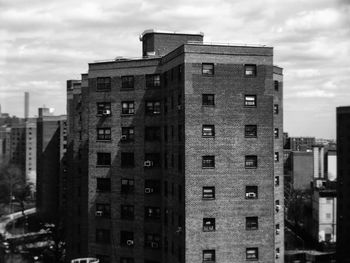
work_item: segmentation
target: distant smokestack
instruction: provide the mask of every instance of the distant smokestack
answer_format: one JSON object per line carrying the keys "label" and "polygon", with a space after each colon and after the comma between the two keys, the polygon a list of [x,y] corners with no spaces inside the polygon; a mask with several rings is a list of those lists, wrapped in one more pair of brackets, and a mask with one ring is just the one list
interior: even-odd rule
{"label": "distant smokestack", "polygon": [[27,119],[28,119],[29,115],[29,92],[25,92],[25,97],[24,112],[24,118]]}

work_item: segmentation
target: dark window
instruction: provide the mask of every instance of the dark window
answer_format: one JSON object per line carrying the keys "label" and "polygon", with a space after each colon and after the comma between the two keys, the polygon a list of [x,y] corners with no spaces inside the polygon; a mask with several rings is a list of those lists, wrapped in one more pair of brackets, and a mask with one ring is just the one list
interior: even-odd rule
{"label": "dark window", "polygon": [[134,167],[134,153],[132,152],[122,152],[121,155],[121,167],[125,168],[126,167]]}
{"label": "dark window", "polygon": [[215,135],[215,126],[213,125],[202,125],[202,136],[205,137],[214,137]]}
{"label": "dark window", "polygon": [[125,231],[121,231],[120,234],[120,242],[121,246],[130,246],[130,247],[134,246],[134,234],[133,232]]}
{"label": "dark window", "polygon": [[202,168],[215,168],[215,156],[202,156]]}
{"label": "dark window", "polygon": [[161,131],[160,127],[145,127],[145,140],[148,141],[160,141],[161,139]]}
{"label": "dark window", "polygon": [[179,65],[178,68],[178,80],[182,80],[183,76],[183,65]]}
{"label": "dark window", "polygon": [[98,152],[97,155],[97,165],[103,166],[107,166],[111,165],[111,153],[106,153]]}
{"label": "dark window", "polygon": [[97,258],[99,259],[99,263],[110,263],[111,261],[110,262],[110,257],[106,255],[96,255],[96,259]]}
{"label": "dark window", "polygon": [[121,219],[133,220],[134,218],[134,206],[132,205],[121,205]]}
{"label": "dark window", "polygon": [[245,168],[257,168],[257,156],[255,155],[249,155],[245,156]]}
{"label": "dark window", "polygon": [[257,136],[257,125],[245,125],[245,137],[248,138],[256,138]]}
{"label": "dark window", "polygon": [[161,213],[161,209],[158,207],[145,207],[145,219],[160,219]]}
{"label": "dark window", "polygon": [[213,94],[202,94],[202,105],[205,106],[214,106],[215,104],[215,95]]}
{"label": "dark window", "polygon": [[146,75],[146,88],[159,88],[160,86],[160,75],[158,74],[153,74],[151,75]]}
{"label": "dark window", "polygon": [[167,98],[164,98],[164,114],[167,114],[168,110],[168,105]]}
{"label": "dark window", "polygon": [[246,230],[257,230],[258,228],[258,217],[246,217]]}
{"label": "dark window", "polygon": [[274,83],[274,87],[275,91],[278,91],[279,89],[279,82],[275,80]]}
{"label": "dark window", "polygon": [[202,74],[205,75],[214,75],[214,64],[210,63],[203,63],[202,66]]}
{"label": "dark window", "polygon": [[110,231],[107,229],[96,229],[96,243],[110,243]]}
{"label": "dark window", "polygon": [[135,112],[135,106],[133,101],[125,101],[123,102],[122,103],[122,114],[134,114]]}
{"label": "dark window", "polygon": [[279,176],[275,176],[275,186],[279,186],[280,184]]}
{"label": "dark window", "polygon": [[101,192],[110,192],[111,188],[111,183],[110,178],[97,178],[97,182],[96,191]]}
{"label": "dark window", "polygon": [[183,161],[182,154],[178,154],[178,171],[180,171],[181,173],[183,166]]}
{"label": "dark window", "polygon": [[160,101],[146,101],[146,106],[145,113],[149,115],[157,115],[161,113],[161,105]]}
{"label": "dark window", "polygon": [[134,191],[134,180],[132,179],[122,179],[121,182],[121,193],[126,194],[135,192]]}
{"label": "dark window", "polygon": [[274,128],[274,136],[275,138],[279,138],[279,129],[278,128]]}
{"label": "dark window", "polygon": [[122,135],[121,140],[124,141],[134,141],[134,135],[135,137],[134,131],[134,127],[122,127]]}
{"label": "dark window", "polygon": [[248,76],[253,77],[257,75],[257,66],[252,64],[246,64],[244,67],[245,72],[245,76]]}
{"label": "dark window", "polygon": [[159,249],[161,244],[161,238],[159,234],[147,233],[145,233],[145,246],[146,248]]}
{"label": "dark window", "polygon": [[246,199],[257,199],[258,197],[258,186],[246,186],[245,195]]}
{"label": "dark window", "polygon": [[183,135],[182,137],[183,132],[182,125],[178,125],[178,141],[181,142],[182,140],[182,139]]}
{"label": "dark window", "polygon": [[153,167],[160,167],[161,165],[161,158],[160,153],[145,153],[145,156],[144,167],[150,168]]}
{"label": "dark window", "polygon": [[215,199],[215,187],[211,186],[206,186],[208,187],[203,187],[202,190],[202,197],[203,199],[208,200]]}
{"label": "dark window", "polygon": [[274,114],[278,114],[279,112],[279,105],[278,104],[274,104],[274,106],[273,110]]}
{"label": "dark window", "polygon": [[120,259],[120,263],[134,263],[134,259],[129,257],[121,257]]}
{"label": "dark window", "polygon": [[98,203],[96,205],[96,209],[95,216],[98,217],[102,217],[109,218],[110,216],[110,204],[106,204]]}
{"label": "dark window", "polygon": [[203,218],[203,231],[206,232],[215,231],[215,218]]}
{"label": "dark window", "polygon": [[280,153],[276,152],[274,154],[274,160],[275,162],[279,162],[279,154]]}
{"label": "dark window", "polygon": [[145,187],[144,191],[146,195],[159,194],[161,190],[160,183],[160,181],[158,180],[145,180]]}
{"label": "dark window", "polygon": [[98,128],[97,131],[97,140],[111,140],[111,128]]}
{"label": "dark window", "polygon": [[121,77],[122,83],[122,89],[134,89],[134,76],[123,76]]}
{"label": "dark window", "polygon": [[215,262],[215,250],[203,250],[203,262]]}
{"label": "dark window", "polygon": [[280,234],[280,224],[277,224],[275,225],[276,235],[278,235]]}
{"label": "dark window", "polygon": [[97,80],[97,91],[110,91],[111,89],[111,78],[109,77],[98,77]]}
{"label": "dark window", "polygon": [[258,248],[254,247],[252,248],[246,248],[246,259],[249,260],[258,260]]}
{"label": "dark window", "polygon": [[177,108],[179,112],[182,108],[182,96],[180,93],[178,96],[178,101]]}
{"label": "dark window", "polygon": [[280,203],[279,199],[278,201],[277,199],[275,202],[275,209],[277,213],[279,212],[281,208]]}
{"label": "dark window", "polygon": [[245,99],[244,104],[245,107],[256,107],[257,105],[256,99],[256,95],[245,95]]}
{"label": "dark window", "polygon": [[102,115],[107,116],[111,114],[111,103],[109,102],[101,102],[97,103],[97,115]]}

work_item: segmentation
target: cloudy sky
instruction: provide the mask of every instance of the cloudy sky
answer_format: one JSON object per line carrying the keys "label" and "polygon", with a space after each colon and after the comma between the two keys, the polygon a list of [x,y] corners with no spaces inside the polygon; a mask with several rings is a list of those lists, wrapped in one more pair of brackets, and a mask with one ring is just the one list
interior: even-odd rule
{"label": "cloudy sky", "polygon": [[141,55],[141,44],[137,36],[146,29],[204,32],[206,41],[211,42],[263,44],[274,47],[274,63],[284,68],[284,126],[291,136],[314,136],[324,138],[335,138],[335,106],[350,105],[350,0],[263,0],[257,1],[235,0],[179,0],[175,1],[153,0],[107,0],[101,1],[81,0],[0,0],[0,103],[3,111],[12,115],[23,116],[24,91],[29,91],[31,96],[30,116],[37,114],[37,108],[44,105],[55,108],[57,114],[65,114],[65,80],[76,79],[87,70],[87,63],[97,60],[114,58],[118,56],[136,57]]}

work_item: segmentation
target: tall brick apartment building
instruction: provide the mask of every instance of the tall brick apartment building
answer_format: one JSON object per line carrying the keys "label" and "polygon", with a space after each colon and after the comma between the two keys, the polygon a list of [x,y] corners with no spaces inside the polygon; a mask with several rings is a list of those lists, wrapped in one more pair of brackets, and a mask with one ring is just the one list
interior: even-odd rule
{"label": "tall brick apartment building", "polygon": [[248,261],[271,262],[282,262],[284,257],[283,190],[283,130],[282,69],[273,65],[273,48],[263,46],[238,46],[207,44],[203,43],[203,34],[186,34],[148,31],[139,36],[143,46],[143,57],[138,59],[117,58],[111,61],[90,63],[88,74],[82,74],[82,81],[68,81],[68,158],[69,162],[68,191],[72,201],[68,203],[69,218],[67,246],[69,259],[84,256],[95,256],[103,262],[138,263],[151,263],[244,262]]}

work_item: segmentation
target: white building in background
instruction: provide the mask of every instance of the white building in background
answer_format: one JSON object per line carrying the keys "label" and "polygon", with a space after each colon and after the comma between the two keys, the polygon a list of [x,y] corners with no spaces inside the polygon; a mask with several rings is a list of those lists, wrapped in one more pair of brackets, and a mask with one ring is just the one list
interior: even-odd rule
{"label": "white building in background", "polygon": [[329,181],[336,181],[337,179],[337,157],[336,150],[328,150],[327,155],[327,168],[326,173],[327,171],[327,177]]}

